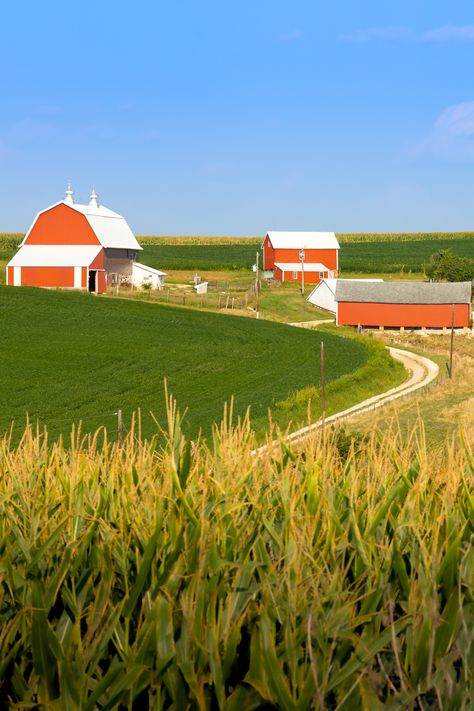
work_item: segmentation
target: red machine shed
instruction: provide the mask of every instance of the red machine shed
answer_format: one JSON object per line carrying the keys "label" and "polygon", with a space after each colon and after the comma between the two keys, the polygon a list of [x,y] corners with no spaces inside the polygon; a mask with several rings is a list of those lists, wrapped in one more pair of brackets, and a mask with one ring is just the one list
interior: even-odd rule
{"label": "red machine shed", "polygon": [[335,296],[337,306],[336,317],[337,325],[398,328],[402,327],[415,328],[434,328],[451,327],[453,320],[456,328],[469,326],[471,318],[471,294],[472,290],[470,282],[453,283],[379,282],[362,282],[338,280]]}

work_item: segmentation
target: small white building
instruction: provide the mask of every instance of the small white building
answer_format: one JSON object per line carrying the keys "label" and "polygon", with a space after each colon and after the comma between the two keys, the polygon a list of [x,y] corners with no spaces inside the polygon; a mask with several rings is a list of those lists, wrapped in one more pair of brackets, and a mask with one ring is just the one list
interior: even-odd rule
{"label": "small white building", "polygon": [[166,273],[138,262],[133,262],[132,273],[132,285],[138,288],[143,287],[144,284],[150,284],[153,289],[160,289],[164,286]]}
{"label": "small white building", "polygon": [[207,294],[208,292],[208,283],[206,280],[205,282],[201,282],[194,285],[194,288],[197,294]]}
{"label": "small white building", "polygon": [[337,310],[337,303],[335,299],[336,287],[338,282],[356,281],[361,282],[382,282],[384,279],[347,279],[347,280],[332,278],[325,278],[314,288],[307,298],[308,302],[317,307],[328,311],[332,313],[336,314]]}

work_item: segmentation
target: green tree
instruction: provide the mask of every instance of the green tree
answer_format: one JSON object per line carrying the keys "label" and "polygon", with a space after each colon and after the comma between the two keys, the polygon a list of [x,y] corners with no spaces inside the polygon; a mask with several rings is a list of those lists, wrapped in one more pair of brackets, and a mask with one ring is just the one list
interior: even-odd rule
{"label": "green tree", "polygon": [[452,282],[469,281],[474,280],[474,259],[466,257],[462,257],[451,254],[449,250],[439,250],[432,255],[429,262],[425,268],[426,275],[431,279],[435,281],[448,281]]}

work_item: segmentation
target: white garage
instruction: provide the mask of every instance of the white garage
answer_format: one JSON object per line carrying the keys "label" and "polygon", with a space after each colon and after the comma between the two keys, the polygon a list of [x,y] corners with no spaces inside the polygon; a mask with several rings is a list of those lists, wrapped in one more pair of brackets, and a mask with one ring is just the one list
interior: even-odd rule
{"label": "white garage", "polygon": [[338,282],[362,282],[382,282],[382,279],[346,279],[326,278],[319,283],[308,296],[307,301],[317,307],[328,311],[335,314],[337,310],[337,306],[335,298],[336,287]]}

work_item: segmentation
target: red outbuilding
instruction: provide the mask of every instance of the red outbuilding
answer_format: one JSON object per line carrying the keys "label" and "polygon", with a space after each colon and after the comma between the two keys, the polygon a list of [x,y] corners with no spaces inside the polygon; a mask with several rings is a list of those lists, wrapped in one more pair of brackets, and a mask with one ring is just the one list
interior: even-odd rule
{"label": "red outbuilding", "polygon": [[336,318],[337,325],[398,328],[402,327],[415,328],[434,328],[451,327],[452,323],[457,328],[470,326],[472,293],[471,282],[451,283],[406,282],[370,282],[338,280],[335,292],[335,300],[337,305]]}
{"label": "red outbuilding", "polygon": [[15,255],[7,265],[7,284],[15,286],[30,286],[80,289],[98,293],[104,293],[108,284],[132,279],[133,264],[141,248],[124,218],[118,214],[98,203],[96,194],[93,190],[88,205],[76,204],[73,199],[73,192],[69,186],[64,200],[42,211],[38,214]]}
{"label": "red outbuilding", "polygon": [[267,271],[273,271],[274,278],[283,282],[301,282],[304,277],[304,283],[317,283],[323,279],[337,277],[338,269],[338,257],[339,245],[334,232],[295,232],[269,231],[266,236],[262,246],[263,250],[263,268]]}

